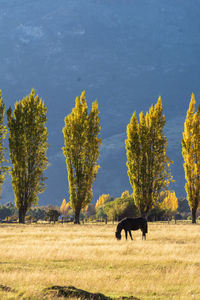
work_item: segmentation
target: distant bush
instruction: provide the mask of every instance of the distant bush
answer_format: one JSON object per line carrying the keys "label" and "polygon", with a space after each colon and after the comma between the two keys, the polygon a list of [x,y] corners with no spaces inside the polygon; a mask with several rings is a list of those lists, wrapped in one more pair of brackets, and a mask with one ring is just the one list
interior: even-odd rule
{"label": "distant bush", "polygon": [[160,221],[164,219],[165,219],[165,210],[160,208],[159,206],[156,206],[150,210],[149,213],[148,217],[148,221]]}
{"label": "distant bush", "polygon": [[14,223],[18,222],[18,217],[14,215],[13,216],[9,216],[4,219],[5,222]]}
{"label": "distant bush", "polygon": [[61,215],[59,211],[55,209],[50,209],[46,211],[45,219],[49,221],[50,222],[54,222],[55,224],[56,220],[57,222],[60,215]]}
{"label": "distant bush", "polygon": [[28,215],[26,216],[25,217],[25,222],[28,223],[36,222],[36,219],[33,219],[35,218],[29,215]]}
{"label": "distant bush", "polygon": [[46,211],[44,207],[35,207],[31,208],[27,213],[27,216],[32,217],[32,219],[37,221],[40,220],[44,220],[46,215]]}
{"label": "distant bush", "polygon": [[182,220],[183,218],[183,216],[179,213],[178,212],[175,216],[175,220]]}
{"label": "distant bush", "polygon": [[103,207],[98,207],[96,211],[96,219],[99,221],[106,221],[107,219],[107,215],[104,211]]}
{"label": "distant bush", "polygon": [[182,214],[182,213],[186,214],[184,213],[190,213],[190,208],[188,202],[186,198],[178,198],[178,208],[177,212]]}
{"label": "distant bush", "polygon": [[103,213],[105,213],[110,220],[120,220],[124,218],[125,217],[134,217],[138,215],[138,211],[134,203],[134,201],[132,197],[130,195],[129,197],[117,198],[112,201],[108,202],[106,202],[102,208],[103,208]]}
{"label": "distant bush", "polygon": [[17,215],[17,210],[14,205],[15,204],[13,204],[10,202],[9,202],[5,204],[0,206],[0,220],[3,220],[13,215]]}

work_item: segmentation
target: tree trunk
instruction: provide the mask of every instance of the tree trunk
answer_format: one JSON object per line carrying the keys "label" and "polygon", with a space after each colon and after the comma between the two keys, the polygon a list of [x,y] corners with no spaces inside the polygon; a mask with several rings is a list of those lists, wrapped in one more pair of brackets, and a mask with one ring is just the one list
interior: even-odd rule
{"label": "tree trunk", "polygon": [[76,212],[75,210],[75,215],[74,224],[80,224],[80,220],[79,219],[80,215],[80,211],[78,209]]}
{"label": "tree trunk", "polygon": [[192,210],[192,223],[196,223],[196,210],[194,207]]}
{"label": "tree trunk", "polygon": [[25,220],[26,210],[22,208],[20,208],[19,211],[19,223],[24,224],[25,224]]}

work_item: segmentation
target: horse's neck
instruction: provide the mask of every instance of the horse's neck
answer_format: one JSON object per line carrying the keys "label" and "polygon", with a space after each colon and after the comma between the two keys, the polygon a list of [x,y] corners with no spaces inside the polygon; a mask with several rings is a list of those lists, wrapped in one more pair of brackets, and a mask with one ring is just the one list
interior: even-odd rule
{"label": "horse's neck", "polygon": [[117,226],[117,232],[121,233],[121,232],[123,228],[122,222],[121,224],[120,222]]}

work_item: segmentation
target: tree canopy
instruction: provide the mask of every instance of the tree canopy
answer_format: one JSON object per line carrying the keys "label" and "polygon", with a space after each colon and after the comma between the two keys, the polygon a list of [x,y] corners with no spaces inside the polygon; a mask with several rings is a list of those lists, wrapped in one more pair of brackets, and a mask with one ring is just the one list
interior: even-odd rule
{"label": "tree canopy", "polygon": [[102,194],[98,199],[96,203],[96,207],[95,205],[96,209],[99,207],[102,207],[105,203],[110,201],[111,200],[112,200],[111,196],[108,194]]}
{"label": "tree canopy", "polygon": [[0,197],[2,193],[2,186],[4,182],[5,178],[5,174],[6,174],[9,168],[6,165],[6,159],[5,157],[7,149],[6,149],[5,145],[5,141],[7,133],[7,129],[4,123],[5,107],[2,96],[2,92],[0,89]]}
{"label": "tree canopy", "polygon": [[44,182],[45,178],[43,172],[47,168],[48,160],[46,156],[46,152],[48,147],[47,141],[48,137],[48,133],[45,124],[47,120],[46,115],[47,110],[45,104],[39,96],[35,96],[34,88],[30,94],[21,100],[16,102],[14,110],[9,108],[7,112],[9,135],[9,140],[10,158],[12,165],[11,174],[16,206],[19,210],[19,222],[24,223],[25,214],[32,205],[38,203],[38,194],[44,191],[45,187]]}
{"label": "tree canopy", "polygon": [[167,138],[165,137],[163,129],[165,124],[165,117],[163,114],[162,101],[160,96],[156,104],[150,108],[146,115],[142,112],[140,113],[138,122],[135,111],[133,114],[127,128],[127,138],[125,142],[127,154],[127,163],[129,180],[133,190],[133,197],[136,205],[142,216],[146,216],[155,203],[159,198],[159,194],[161,190],[166,188],[172,179],[169,167],[172,161],[171,161],[166,154],[167,146]]}
{"label": "tree canopy", "polygon": [[65,201],[67,200],[65,199],[64,198],[60,207],[60,211],[62,215],[63,216],[67,216],[68,213],[70,209],[70,203]]}
{"label": "tree canopy", "polygon": [[92,187],[98,171],[99,167],[97,163],[100,154],[99,151],[99,147],[101,143],[101,140],[98,136],[100,132],[98,102],[96,101],[92,103],[92,107],[89,113],[86,99],[85,92],[82,92],[81,96],[76,98],[75,106],[70,114],[65,119],[65,125],[63,129],[64,141],[63,153],[66,159],[66,163],[68,174],[68,178],[70,198],[70,205],[75,213],[75,223],[79,223],[79,217],[81,209],[85,208],[91,201],[93,196]]}
{"label": "tree canopy", "polygon": [[187,198],[192,214],[192,222],[196,224],[196,211],[200,203],[200,103],[195,113],[195,104],[196,102],[194,94],[192,94],[191,99],[187,113],[186,119],[184,125],[184,129],[182,143],[182,153],[184,160],[184,164],[185,176],[186,180],[185,189],[187,194]]}

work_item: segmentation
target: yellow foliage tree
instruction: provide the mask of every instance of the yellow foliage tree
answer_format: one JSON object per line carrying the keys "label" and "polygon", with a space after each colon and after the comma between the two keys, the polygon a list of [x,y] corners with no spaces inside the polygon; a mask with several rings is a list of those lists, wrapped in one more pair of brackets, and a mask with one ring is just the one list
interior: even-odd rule
{"label": "yellow foliage tree", "polygon": [[96,204],[95,208],[97,209],[98,207],[102,207],[105,203],[106,202],[110,199],[110,195],[108,194],[102,194],[97,201]]}
{"label": "yellow foliage tree", "polygon": [[100,154],[99,147],[100,149],[101,139],[99,138],[100,128],[100,123],[98,106],[98,102],[96,101],[92,103],[92,107],[90,112],[88,111],[88,107],[84,91],[81,96],[76,98],[75,105],[70,114],[65,117],[65,125],[63,129],[64,141],[63,153],[66,159],[66,163],[68,174],[68,178],[70,198],[70,205],[75,214],[75,224],[79,224],[80,211],[88,205],[92,201],[93,193],[93,186],[99,167],[97,161]]}
{"label": "yellow foliage tree", "polygon": [[65,199],[64,198],[60,207],[60,211],[63,216],[66,216],[70,208],[70,206],[69,201],[67,204]]}
{"label": "yellow foliage tree", "polygon": [[161,192],[161,198],[163,198],[163,200],[160,206],[161,206],[162,209],[169,210],[173,212],[175,212],[177,210],[178,206],[178,198],[176,196],[174,190],[173,192],[167,191],[163,192]]}
{"label": "yellow foliage tree", "polygon": [[191,99],[187,113],[186,119],[184,125],[184,129],[182,143],[182,153],[184,160],[184,164],[185,176],[186,180],[185,189],[187,194],[187,198],[192,214],[192,223],[196,223],[196,213],[197,209],[200,204],[200,103],[198,106],[197,112],[195,112],[195,103],[196,103],[194,94],[192,94]]}
{"label": "yellow foliage tree", "polygon": [[121,194],[121,198],[126,198],[130,196],[129,192],[130,191],[126,190]]}
{"label": "yellow foliage tree", "polygon": [[14,111],[10,107],[7,112],[8,125],[9,131],[9,140],[10,158],[12,165],[11,171],[12,183],[15,199],[15,204],[19,211],[19,223],[25,223],[25,217],[26,213],[31,207],[33,205],[37,204],[39,199],[37,194],[44,192],[45,188],[45,177],[44,172],[48,166],[48,159],[46,155],[46,152],[48,148],[48,134],[46,125],[47,119],[46,115],[47,113],[47,109],[43,100],[38,97],[40,96],[35,96],[35,90],[33,89],[30,94],[21,100],[16,101]]}
{"label": "yellow foliage tree", "polygon": [[5,107],[5,105],[3,101],[2,96],[1,89],[0,92],[0,195],[1,197],[3,183],[5,179],[5,176],[9,168],[4,164],[7,162],[5,158],[6,152],[7,150],[5,146],[5,141],[7,133],[7,129],[4,123]]}
{"label": "yellow foliage tree", "polygon": [[157,103],[149,109],[145,116],[143,112],[140,113],[138,122],[136,112],[134,112],[127,127],[127,138],[125,142],[126,146],[128,174],[130,183],[133,189],[133,196],[135,204],[139,211],[141,216],[147,216],[149,211],[155,204],[158,200],[160,191],[167,187],[172,180],[170,169],[170,165],[172,162],[166,154],[167,146],[167,139],[164,134],[165,118],[163,114],[162,102],[161,97],[159,97]]}

